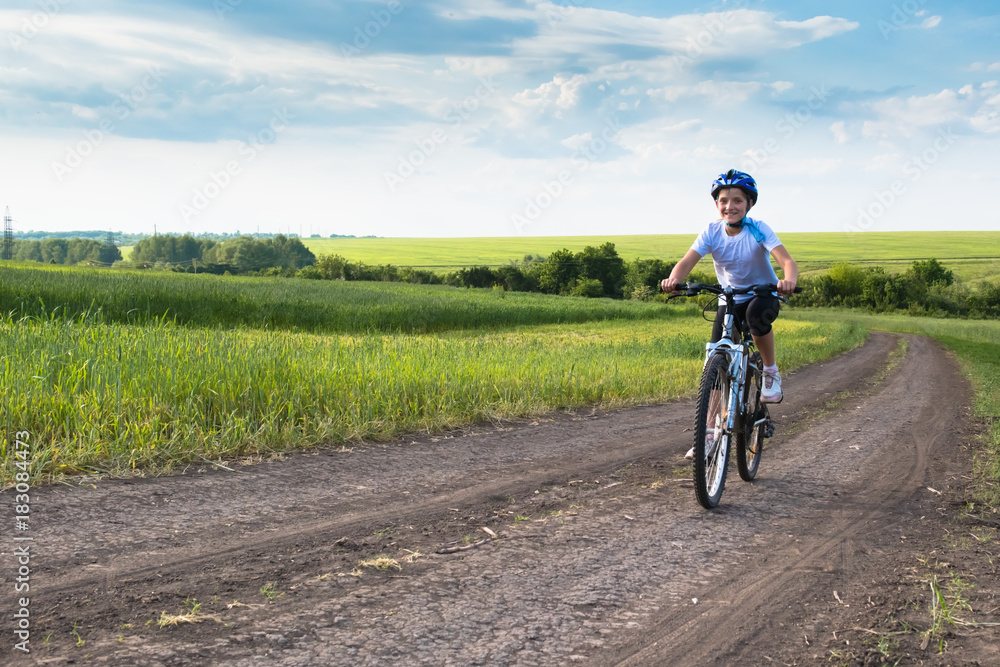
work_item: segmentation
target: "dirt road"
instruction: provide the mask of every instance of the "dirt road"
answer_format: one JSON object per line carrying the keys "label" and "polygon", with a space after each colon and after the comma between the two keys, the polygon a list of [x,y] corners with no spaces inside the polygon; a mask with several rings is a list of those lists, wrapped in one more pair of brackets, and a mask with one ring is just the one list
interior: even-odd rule
{"label": "dirt road", "polygon": [[[779,430],[765,451],[758,482],[744,484],[732,470],[720,508],[708,513],[697,504],[683,455],[691,441],[691,401],[603,413],[569,415],[339,451],[329,450],[226,471],[209,465],[177,477],[38,489],[32,506],[31,655],[14,651],[11,632],[0,646],[0,663],[368,665],[654,665],[874,664],[888,656],[905,664],[1000,664],[1000,634],[995,627],[948,626],[920,648],[931,622],[929,581],[975,583],[959,591],[972,609],[955,608],[962,619],[998,623],[996,529],[962,516],[974,426],[968,413],[969,390],[944,351],[926,338],[873,334],[866,345],[826,364],[808,367],[785,378],[789,398],[773,410]],[[4,615],[12,606],[13,544],[5,534],[2,548]],[[13,505],[12,492],[2,493],[3,508]]]}

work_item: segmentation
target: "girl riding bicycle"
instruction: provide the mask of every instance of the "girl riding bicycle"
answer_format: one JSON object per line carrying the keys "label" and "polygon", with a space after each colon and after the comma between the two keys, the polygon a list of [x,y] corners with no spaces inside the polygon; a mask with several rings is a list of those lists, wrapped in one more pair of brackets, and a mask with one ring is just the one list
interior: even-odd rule
{"label": "girl riding bicycle", "polygon": [[[769,226],[746,215],[758,200],[757,182],[748,174],[734,168],[716,177],[712,184],[711,192],[720,216],[719,220],[708,224],[682,259],[674,267],[669,277],[661,281],[661,290],[677,294],[677,285],[684,280],[701,258],[707,254],[712,254],[717,279],[723,287],[744,288],[760,284],[777,284],[779,294],[787,295],[793,293],[798,277],[798,266]],[[781,379],[776,362],[773,323],[778,315],[780,305],[777,297],[748,294],[736,297],[735,315],[738,320],[747,322],[764,366],[764,379],[760,400],[766,403],[780,403],[783,398]],[[713,327],[712,343],[721,339],[726,304],[722,299]],[[768,256],[774,256],[785,278],[779,281]]]}

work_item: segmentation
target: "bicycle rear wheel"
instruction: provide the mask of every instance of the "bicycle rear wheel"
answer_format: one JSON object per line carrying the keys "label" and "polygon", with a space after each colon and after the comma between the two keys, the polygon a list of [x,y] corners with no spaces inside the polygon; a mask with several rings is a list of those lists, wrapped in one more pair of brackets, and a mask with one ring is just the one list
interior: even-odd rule
{"label": "bicycle rear wheel", "polygon": [[726,428],[727,412],[730,400],[730,384],[728,374],[728,358],[721,353],[710,358],[703,372],[697,405],[695,430],[694,483],[698,501],[708,510],[717,506],[724,490],[728,460],[729,438]]}
{"label": "bicycle rear wheel", "polygon": [[757,473],[762,455],[764,423],[754,426],[755,422],[765,416],[766,408],[760,400],[762,377],[761,373],[762,363],[759,352],[754,352],[748,363],[746,382],[744,390],[746,411],[744,418],[743,428],[739,429],[736,438],[737,466],[741,478],[746,481],[752,481]]}

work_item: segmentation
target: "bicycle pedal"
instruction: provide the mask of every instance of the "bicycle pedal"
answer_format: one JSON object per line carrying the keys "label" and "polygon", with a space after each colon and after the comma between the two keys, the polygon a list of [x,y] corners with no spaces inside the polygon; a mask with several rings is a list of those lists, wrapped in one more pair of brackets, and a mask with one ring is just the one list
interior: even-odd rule
{"label": "bicycle pedal", "polygon": [[763,436],[766,439],[773,437],[775,430],[775,424],[769,419],[764,423]]}

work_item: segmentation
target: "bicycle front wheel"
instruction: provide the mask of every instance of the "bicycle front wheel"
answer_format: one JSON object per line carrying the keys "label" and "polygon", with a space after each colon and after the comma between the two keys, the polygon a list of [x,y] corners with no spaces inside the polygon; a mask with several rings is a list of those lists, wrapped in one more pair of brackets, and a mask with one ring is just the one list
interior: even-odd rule
{"label": "bicycle front wheel", "polygon": [[729,443],[729,435],[726,429],[730,399],[730,386],[728,374],[728,358],[721,353],[710,358],[703,371],[696,413],[694,452],[694,484],[698,501],[708,510],[718,505],[724,489],[727,471]]}

